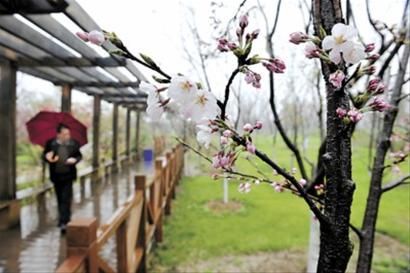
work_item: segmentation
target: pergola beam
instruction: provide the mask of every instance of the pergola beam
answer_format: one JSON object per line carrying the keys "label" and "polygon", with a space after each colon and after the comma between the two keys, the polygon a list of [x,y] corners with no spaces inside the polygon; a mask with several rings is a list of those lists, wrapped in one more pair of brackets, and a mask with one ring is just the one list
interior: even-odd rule
{"label": "pergola beam", "polygon": [[[101,88],[108,87],[118,88],[131,87],[137,87],[139,86],[139,82],[116,82],[112,81],[108,82],[99,82],[95,81],[89,82],[81,81],[78,81],[70,83],[73,87],[97,87]],[[55,85],[61,85],[65,83],[61,81],[60,81],[54,82]]]}
{"label": "pergola beam", "polygon": [[28,58],[17,58],[16,62],[19,66],[28,67],[38,67],[38,66],[57,67],[71,66],[78,67],[91,67],[95,66],[106,67],[114,67],[125,66],[126,64],[125,59],[116,60],[111,57],[102,57],[90,59],[79,57],[75,57],[60,59],[46,57],[44,58],[35,60]]}
{"label": "pergola beam", "polygon": [[0,3],[0,14],[11,14],[15,13],[36,14],[40,14],[49,13],[60,12],[64,11],[68,4],[65,0],[55,0],[51,1],[45,0],[27,0],[21,1],[9,0],[5,0]]}

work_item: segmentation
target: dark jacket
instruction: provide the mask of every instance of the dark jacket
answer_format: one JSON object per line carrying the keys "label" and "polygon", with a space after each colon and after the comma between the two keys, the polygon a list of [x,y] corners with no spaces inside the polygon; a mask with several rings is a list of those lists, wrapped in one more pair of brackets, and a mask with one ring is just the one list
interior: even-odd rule
{"label": "dark jacket", "polygon": [[46,159],[46,154],[52,150],[56,155],[60,144],[57,142],[56,138],[49,140],[46,144],[42,157],[49,165],[50,179],[53,182],[67,181],[71,181],[76,180],[77,176],[77,172],[76,165],[82,158],[82,155],[80,151],[80,147],[77,141],[71,139],[68,144],[68,157],[72,157],[77,160],[76,164],[70,165],[69,166],[69,171],[63,174],[59,173],[57,174],[55,170],[56,168],[56,163],[49,163]]}

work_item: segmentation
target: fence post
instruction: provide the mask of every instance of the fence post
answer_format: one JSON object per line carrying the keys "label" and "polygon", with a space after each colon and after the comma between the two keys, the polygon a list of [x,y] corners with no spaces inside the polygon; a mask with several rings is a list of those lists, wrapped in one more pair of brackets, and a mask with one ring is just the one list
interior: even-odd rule
{"label": "fence post", "polygon": [[119,227],[116,232],[116,236],[117,268],[118,272],[128,272],[128,266],[127,261],[128,263],[127,242],[127,220],[124,220]]}
{"label": "fence post", "polygon": [[163,203],[164,180],[164,174],[162,165],[163,163],[162,159],[156,159],[155,162],[155,176],[158,176],[160,180],[158,184],[158,185],[155,186],[155,191],[159,191],[158,198],[159,199],[154,201],[156,201],[155,208],[155,214],[154,212],[156,222],[155,223],[155,238],[157,242],[162,242],[163,238],[163,229],[162,225],[163,215],[162,207]]}
{"label": "fence post", "polygon": [[170,215],[171,213],[171,204],[172,184],[172,178],[173,180],[172,173],[172,163],[173,157],[171,152],[167,152],[166,154],[166,158],[167,164],[166,163],[165,183],[166,187],[165,196],[165,213],[166,215]]}
{"label": "fence post", "polygon": [[143,273],[147,272],[146,256],[147,254],[146,230],[147,220],[147,209],[146,190],[145,192],[146,184],[146,175],[136,175],[134,182],[136,195],[138,192],[142,192],[143,200],[143,204],[140,223],[138,231],[137,244],[137,249],[141,248],[142,253],[141,260],[137,269],[137,273]]}
{"label": "fence post", "polygon": [[74,255],[80,255],[84,254],[87,255],[87,264],[86,269],[88,273],[98,272],[97,243],[96,245],[97,222],[96,218],[92,218],[90,219],[75,219],[70,222],[67,227],[66,241],[67,247],[67,257]]}

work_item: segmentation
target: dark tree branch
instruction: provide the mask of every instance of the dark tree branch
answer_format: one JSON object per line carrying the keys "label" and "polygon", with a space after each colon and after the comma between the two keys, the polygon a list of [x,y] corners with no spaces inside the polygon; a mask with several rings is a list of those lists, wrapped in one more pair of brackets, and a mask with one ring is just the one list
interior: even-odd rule
{"label": "dark tree branch", "polygon": [[229,99],[230,92],[230,88],[236,75],[240,72],[240,68],[236,68],[232,73],[225,88],[225,91],[224,100],[222,104],[221,106],[220,104],[221,112],[221,119],[224,120],[225,120],[226,116],[226,110]]}
{"label": "dark tree branch", "polygon": [[405,176],[389,183],[382,187],[382,193],[388,192],[389,191],[401,185],[409,184],[410,182],[405,182],[408,180],[410,180],[410,175],[406,175],[408,176]]}

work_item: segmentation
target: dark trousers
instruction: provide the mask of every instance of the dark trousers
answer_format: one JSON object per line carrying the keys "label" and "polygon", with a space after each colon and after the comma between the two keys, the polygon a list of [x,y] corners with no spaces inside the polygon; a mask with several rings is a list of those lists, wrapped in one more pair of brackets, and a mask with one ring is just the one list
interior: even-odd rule
{"label": "dark trousers", "polygon": [[59,217],[58,224],[59,226],[67,224],[70,221],[71,217],[71,206],[73,194],[73,181],[53,181],[56,197],[57,198],[58,210]]}

